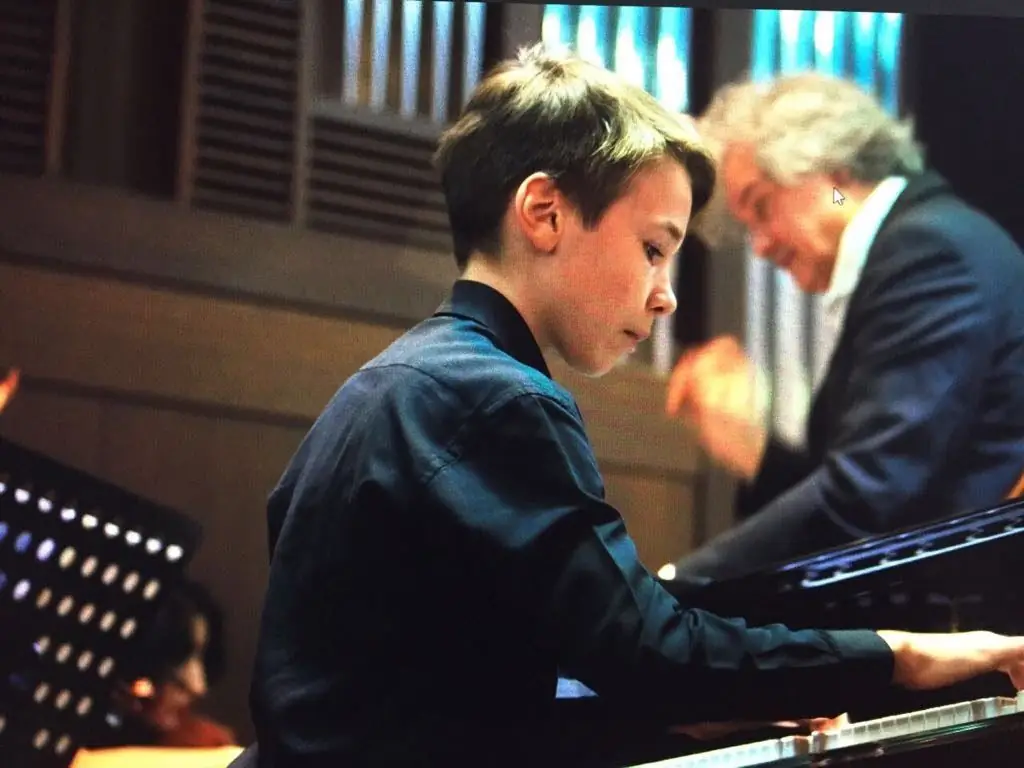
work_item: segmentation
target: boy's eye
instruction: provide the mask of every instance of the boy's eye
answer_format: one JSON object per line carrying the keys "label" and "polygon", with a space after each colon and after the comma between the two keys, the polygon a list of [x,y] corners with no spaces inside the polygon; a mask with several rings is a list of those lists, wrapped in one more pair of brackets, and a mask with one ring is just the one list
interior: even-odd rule
{"label": "boy's eye", "polygon": [[648,260],[652,262],[659,259],[664,258],[663,254],[658,247],[651,243],[645,243],[645,249]]}

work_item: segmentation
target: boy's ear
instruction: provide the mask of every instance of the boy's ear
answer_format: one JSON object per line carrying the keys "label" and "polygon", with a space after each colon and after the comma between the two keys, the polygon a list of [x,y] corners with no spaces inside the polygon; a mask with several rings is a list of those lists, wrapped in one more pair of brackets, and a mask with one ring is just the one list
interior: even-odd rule
{"label": "boy's ear", "polygon": [[520,184],[513,199],[513,220],[522,233],[537,251],[552,253],[557,246],[564,232],[568,212],[565,199],[556,185],[555,180],[545,173],[533,173]]}

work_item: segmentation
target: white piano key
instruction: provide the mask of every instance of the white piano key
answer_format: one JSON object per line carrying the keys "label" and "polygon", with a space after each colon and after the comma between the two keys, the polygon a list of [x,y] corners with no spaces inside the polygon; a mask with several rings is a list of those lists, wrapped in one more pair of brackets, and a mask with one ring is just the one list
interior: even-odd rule
{"label": "white piano key", "polygon": [[649,763],[634,765],[629,768],[751,768],[787,758],[811,754],[821,754],[831,750],[931,731],[947,727],[983,721],[1024,711],[1024,692],[1019,692],[1015,698],[995,697],[960,703],[853,724],[832,731],[813,734],[809,737],[793,736],[730,747]]}
{"label": "white piano key", "polygon": [[816,733],[811,736],[811,753],[819,753],[860,744],[922,733],[952,726],[970,724],[1017,712],[1017,700],[1005,697],[995,697],[960,703],[853,724],[834,731]]}
{"label": "white piano key", "polygon": [[809,741],[806,737],[792,736],[779,739],[769,740],[710,751],[631,767],[632,768],[746,768],[785,759],[808,754],[809,748]]}

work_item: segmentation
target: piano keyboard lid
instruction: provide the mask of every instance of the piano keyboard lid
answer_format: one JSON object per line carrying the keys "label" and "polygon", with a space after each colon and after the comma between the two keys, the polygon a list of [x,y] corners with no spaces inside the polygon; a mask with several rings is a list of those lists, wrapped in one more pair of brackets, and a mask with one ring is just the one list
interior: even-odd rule
{"label": "piano keyboard lid", "polygon": [[963,515],[902,529],[893,533],[836,547],[734,579],[713,582],[697,590],[691,585],[669,579],[660,580],[677,598],[689,601],[698,596],[702,599],[713,599],[729,593],[745,593],[747,601],[759,594],[768,595],[798,589],[804,590],[828,586],[908,566],[935,558],[989,548],[1012,540],[1024,542],[1024,499]]}

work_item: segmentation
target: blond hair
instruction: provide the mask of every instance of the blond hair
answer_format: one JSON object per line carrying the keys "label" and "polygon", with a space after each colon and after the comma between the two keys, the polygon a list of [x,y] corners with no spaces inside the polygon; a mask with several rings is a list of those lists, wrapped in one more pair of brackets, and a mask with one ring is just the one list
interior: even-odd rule
{"label": "blond hair", "polygon": [[577,207],[586,226],[594,226],[639,170],[651,161],[670,156],[686,167],[692,182],[694,212],[704,207],[714,183],[714,164],[689,118],[670,112],[651,95],[601,67],[569,53],[550,53],[541,45],[523,50],[516,59],[501,63],[478,85],[459,119],[442,135],[435,157],[447,203],[457,263],[462,269],[473,251],[495,254],[500,250],[500,226],[510,198],[518,184],[534,172],[546,172],[554,178],[561,192]]}
{"label": "blond hair", "polygon": [[[743,81],[723,87],[697,121],[700,134],[719,163],[730,146],[741,144],[753,148],[757,165],[767,177],[783,185],[792,185],[808,174],[846,172],[856,181],[876,182],[892,175],[912,175],[923,171],[924,159],[922,147],[914,140],[912,122],[894,117],[871,95],[853,82],[824,74],[811,72],[781,77],[768,82]],[[729,216],[719,184],[708,205],[693,225],[711,244],[718,244],[739,229]]]}

